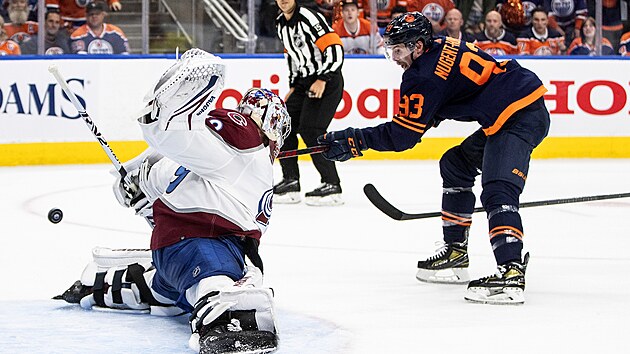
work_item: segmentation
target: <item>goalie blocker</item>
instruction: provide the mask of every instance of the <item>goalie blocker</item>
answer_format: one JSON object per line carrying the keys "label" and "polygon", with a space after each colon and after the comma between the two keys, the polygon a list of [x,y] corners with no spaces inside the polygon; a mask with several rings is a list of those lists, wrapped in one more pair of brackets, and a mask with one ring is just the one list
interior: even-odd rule
{"label": "goalie blocker", "polygon": [[[213,276],[205,278],[186,291],[186,298],[194,301],[195,305],[189,320],[192,334],[189,341],[190,348],[200,353],[269,353],[277,350],[278,340],[273,303],[272,289],[260,287],[262,283],[262,274],[257,267],[248,267],[245,277],[236,282],[225,276]],[[72,303],[78,303],[84,309],[125,313],[144,313],[160,316],[174,316],[183,314],[185,311],[174,305],[173,301],[152,290],[151,286],[156,270],[151,263],[151,250],[127,249],[113,249],[98,247],[92,250],[93,260],[85,268],[80,279],[61,295],[54,297]]]}

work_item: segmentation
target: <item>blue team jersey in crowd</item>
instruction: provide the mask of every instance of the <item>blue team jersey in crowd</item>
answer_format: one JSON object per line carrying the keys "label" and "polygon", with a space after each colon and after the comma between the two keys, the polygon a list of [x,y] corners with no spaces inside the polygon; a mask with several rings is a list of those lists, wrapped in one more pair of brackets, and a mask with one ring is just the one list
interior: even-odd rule
{"label": "blue team jersey in crowd", "polygon": [[532,72],[522,67],[514,60],[498,61],[471,43],[448,37],[441,37],[436,39],[432,48],[416,59],[403,75],[400,91],[399,113],[389,122],[375,127],[362,129],[368,147],[381,151],[401,151],[413,147],[430,127],[436,126],[441,120],[450,119],[460,121],[477,121],[488,136],[496,133],[507,120],[517,111],[539,99],[547,91],[538,77]]}

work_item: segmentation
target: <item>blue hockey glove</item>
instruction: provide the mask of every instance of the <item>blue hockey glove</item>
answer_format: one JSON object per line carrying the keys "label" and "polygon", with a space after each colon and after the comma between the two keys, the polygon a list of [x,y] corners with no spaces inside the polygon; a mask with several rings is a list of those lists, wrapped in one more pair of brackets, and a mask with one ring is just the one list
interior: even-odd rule
{"label": "blue hockey glove", "polygon": [[328,150],[322,153],[323,157],[329,160],[338,161],[346,161],[353,157],[364,156],[360,151],[368,149],[361,130],[353,128],[347,128],[346,130],[340,131],[329,132],[317,138],[318,144],[330,146]]}

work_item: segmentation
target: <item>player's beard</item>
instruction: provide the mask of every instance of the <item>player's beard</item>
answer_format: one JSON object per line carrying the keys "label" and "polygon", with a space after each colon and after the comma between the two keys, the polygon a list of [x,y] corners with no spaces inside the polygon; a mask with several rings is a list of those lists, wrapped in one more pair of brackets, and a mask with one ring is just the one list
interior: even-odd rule
{"label": "player's beard", "polygon": [[23,24],[27,21],[28,17],[28,11],[25,9],[15,9],[9,12],[9,17],[13,24]]}

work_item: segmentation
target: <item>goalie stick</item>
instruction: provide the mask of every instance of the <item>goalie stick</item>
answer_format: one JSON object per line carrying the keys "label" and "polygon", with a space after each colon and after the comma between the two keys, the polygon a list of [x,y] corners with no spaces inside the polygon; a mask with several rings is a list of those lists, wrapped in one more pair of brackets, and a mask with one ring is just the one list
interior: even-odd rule
{"label": "goalie stick", "polygon": [[[58,67],[54,63],[48,67],[48,71],[53,75],[66,95],[77,110],[79,114],[103,149],[116,169],[121,178],[124,179],[128,186],[133,186],[130,180],[126,170],[111,148],[106,140],[102,135],[85,109],[76,96],[67,84],[64,78],[59,71]],[[151,219],[145,216],[144,218],[152,228],[155,227]]]}
{"label": "goalie stick", "polygon": [[[407,213],[400,210],[387,201],[371,183],[364,186],[364,193],[373,205],[385,214],[395,220],[401,221],[406,220],[422,219],[441,216],[442,212],[411,213]],[[520,203],[519,208],[520,208],[555,205],[576,203],[601,200],[623,198],[630,197],[630,193],[621,193],[617,194],[613,194],[589,196],[569,198],[557,199]],[[475,207],[473,212],[478,212],[485,211],[484,207]]]}
{"label": "goalie stick", "polygon": [[321,153],[325,151],[329,148],[328,146],[320,145],[321,146],[317,146],[309,147],[304,149],[292,150],[283,151],[278,154],[277,158],[280,159],[288,158],[307,154],[309,155],[314,154]]}

